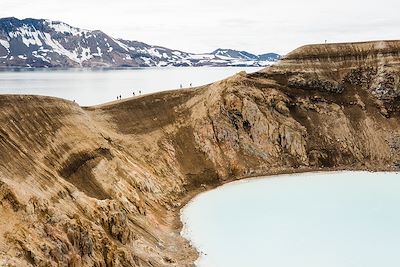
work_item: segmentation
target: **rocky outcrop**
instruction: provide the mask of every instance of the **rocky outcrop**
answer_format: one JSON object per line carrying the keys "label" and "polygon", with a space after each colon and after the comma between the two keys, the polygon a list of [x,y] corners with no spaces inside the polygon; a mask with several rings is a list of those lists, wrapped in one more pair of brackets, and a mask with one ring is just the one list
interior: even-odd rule
{"label": "rocky outcrop", "polygon": [[399,78],[399,41],[306,46],[291,53],[276,65],[253,74],[240,73],[225,80],[199,88],[158,93],[93,107],[81,107],[69,101],[47,97],[23,96],[0,96],[0,217],[0,265],[23,266],[193,266],[197,253],[180,235],[179,209],[191,197],[199,192],[226,182],[255,175],[312,170],[352,169],[389,170],[397,169],[399,165],[400,133],[398,102]]}

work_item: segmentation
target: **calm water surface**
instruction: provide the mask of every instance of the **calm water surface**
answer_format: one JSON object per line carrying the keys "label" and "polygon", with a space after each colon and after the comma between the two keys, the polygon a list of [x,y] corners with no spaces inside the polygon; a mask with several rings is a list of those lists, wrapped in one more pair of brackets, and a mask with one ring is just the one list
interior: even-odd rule
{"label": "calm water surface", "polygon": [[182,210],[181,218],[184,223],[183,234],[203,253],[196,266],[205,267],[262,267],[266,266],[283,267],[353,267],[400,266],[400,173],[337,172],[331,173],[316,173],[276,176],[271,178],[247,180],[228,184],[211,191],[199,195]]}
{"label": "calm water surface", "polygon": [[54,96],[76,101],[81,105],[94,105],[116,100],[117,95],[121,95],[123,98],[132,96],[134,91],[137,95],[139,90],[144,94],[160,91],[180,88],[180,83],[184,87],[189,87],[191,82],[193,86],[204,85],[230,76],[240,71],[254,72],[262,68],[246,67],[217,67],[213,68],[207,67],[194,68],[188,67],[180,68],[153,68],[131,69],[109,70],[42,70],[28,71],[0,71],[0,94],[30,94]]}

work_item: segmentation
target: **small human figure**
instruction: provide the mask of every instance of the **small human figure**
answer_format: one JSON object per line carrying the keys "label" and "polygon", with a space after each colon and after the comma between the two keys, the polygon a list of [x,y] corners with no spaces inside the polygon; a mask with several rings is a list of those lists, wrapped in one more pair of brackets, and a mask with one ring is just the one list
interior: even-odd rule
{"label": "small human figure", "polygon": [[133,96],[135,96],[135,92],[133,92]]}
{"label": "small human figure", "polygon": [[192,83],[190,83],[190,87],[192,87]]}
{"label": "small human figure", "polygon": [[325,40],[325,45],[327,42],[327,40]]}
{"label": "small human figure", "polygon": [[117,100],[119,100],[119,96],[117,96]]}
{"label": "small human figure", "polygon": [[181,83],[180,86],[181,90],[183,88]]}
{"label": "small human figure", "polygon": [[121,94],[119,97],[120,101],[122,98]]}
{"label": "small human figure", "polygon": [[139,90],[139,95],[141,95],[141,90]]}

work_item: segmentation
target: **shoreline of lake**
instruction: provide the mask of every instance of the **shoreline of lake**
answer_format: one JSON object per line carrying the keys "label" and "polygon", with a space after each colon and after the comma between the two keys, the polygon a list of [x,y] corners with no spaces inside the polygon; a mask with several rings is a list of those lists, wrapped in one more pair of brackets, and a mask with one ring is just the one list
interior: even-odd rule
{"label": "shoreline of lake", "polygon": [[195,248],[199,256],[195,263],[197,267],[200,260],[203,260],[205,256],[204,248],[198,245],[191,237],[192,234],[188,228],[189,220],[185,216],[185,212],[197,199],[203,195],[214,191],[223,190],[226,188],[244,185],[259,181],[275,179],[279,180],[283,179],[312,177],[319,179],[315,176],[320,176],[344,173],[364,173],[368,175],[373,174],[399,174],[398,171],[389,169],[379,169],[373,170],[366,168],[354,168],[341,169],[337,168],[333,169],[315,169],[308,168],[300,170],[284,170],[275,174],[267,174],[263,176],[242,177],[238,179],[225,182],[215,187],[209,187],[201,189],[186,197],[186,200],[179,209],[180,231],[181,236],[188,240],[191,245]]}
{"label": "shoreline of lake", "polygon": [[212,83],[233,75],[241,71],[245,71],[249,73],[264,69],[260,67],[177,67],[155,68],[149,67],[147,68],[92,69],[33,69],[10,71],[11,70],[0,71],[0,94],[36,95],[57,97],[77,102],[80,106],[92,106],[107,103],[119,99],[126,99],[131,97],[171,90],[178,90],[186,88],[193,88]]}

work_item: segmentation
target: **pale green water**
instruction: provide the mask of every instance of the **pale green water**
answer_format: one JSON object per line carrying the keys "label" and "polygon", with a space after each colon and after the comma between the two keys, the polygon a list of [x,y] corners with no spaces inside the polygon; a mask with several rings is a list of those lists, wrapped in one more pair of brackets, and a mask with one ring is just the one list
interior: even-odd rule
{"label": "pale green water", "polygon": [[131,69],[109,70],[46,70],[24,71],[0,71],[0,94],[29,94],[53,96],[77,101],[81,105],[94,105],[116,100],[116,97],[120,95],[124,98],[133,96],[133,91],[137,95],[141,89],[143,95],[165,90],[179,89],[181,84],[184,87],[197,86],[208,84],[228,77],[243,70],[247,72],[254,72],[261,69],[252,67],[184,67],[180,68],[151,68]]}
{"label": "pale green water", "polygon": [[314,173],[278,176],[262,179],[255,179],[228,184],[198,196],[183,209],[182,218],[184,225],[183,234],[203,253],[196,266],[205,267],[258,267],[262,266],[285,267],[353,267],[400,266],[400,173],[337,172],[331,173]]}

